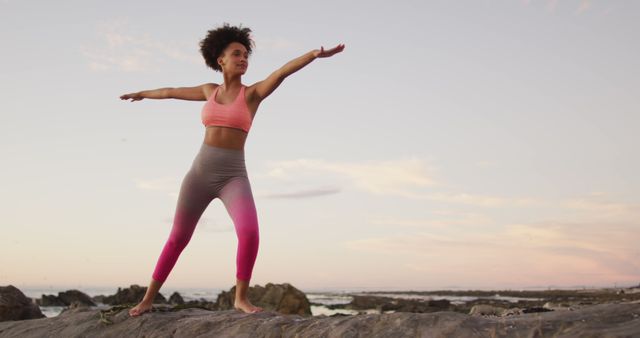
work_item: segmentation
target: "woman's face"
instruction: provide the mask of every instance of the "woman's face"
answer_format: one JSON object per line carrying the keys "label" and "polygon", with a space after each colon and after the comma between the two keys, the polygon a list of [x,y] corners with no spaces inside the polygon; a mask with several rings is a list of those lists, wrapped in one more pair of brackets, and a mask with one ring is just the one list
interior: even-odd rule
{"label": "woman's face", "polygon": [[218,57],[218,63],[221,67],[224,74],[234,74],[236,73],[242,75],[245,73],[248,67],[248,59],[249,55],[247,50],[243,44],[236,42],[231,42],[226,48],[223,52],[221,56]]}

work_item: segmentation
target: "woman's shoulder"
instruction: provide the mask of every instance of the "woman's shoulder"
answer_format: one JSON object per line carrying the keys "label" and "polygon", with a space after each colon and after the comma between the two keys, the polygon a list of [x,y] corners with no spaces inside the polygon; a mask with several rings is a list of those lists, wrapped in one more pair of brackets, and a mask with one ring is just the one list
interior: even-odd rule
{"label": "woman's shoulder", "polygon": [[212,83],[206,83],[202,85],[202,88],[206,98],[207,98],[207,101],[211,95],[219,85],[220,84]]}
{"label": "woman's shoulder", "polygon": [[245,89],[245,98],[246,96],[249,100],[253,100],[255,96],[256,85],[258,84],[257,81],[256,83],[247,85],[243,84],[243,88]]}

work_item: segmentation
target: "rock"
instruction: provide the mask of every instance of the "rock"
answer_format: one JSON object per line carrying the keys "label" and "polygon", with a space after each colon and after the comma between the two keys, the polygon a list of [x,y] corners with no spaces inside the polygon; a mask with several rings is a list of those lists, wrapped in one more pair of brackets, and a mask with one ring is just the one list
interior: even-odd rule
{"label": "rock", "polygon": [[382,304],[379,308],[380,312],[392,311],[397,312],[402,312],[423,313],[443,311],[448,309],[450,304],[448,300],[432,301],[425,301],[413,299],[391,299],[388,303]]}
{"label": "rock", "polygon": [[[42,313],[39,308],[31,299],[27,297],[18,289],[11,285],[0,287],[0,321],[12,321],[41,318],[45,317]],[[2,332],[0,329],[0,335]]]}
{"label": "rock", "polygon": [[495,306],[497,307],[508,308],[514,303],[505,300],[487,299],[476,299],[471,301],[467,301],[466,303],[468,306],[481,305],[483,304]]}
{"label": "rock", "polygon": [[525,310],[517,307],[506,308],[502,307],[485,304],[478,304],[473,306],[469,312],[469,315],[476,316],[484,316],[503,317],[521,315],[523,314]]}
{"label": "rock", "polygon": [[71,311],[79,309],[88,309],[90,306],[84,303],[80,302],[74,301],[67,307],[60,312],[60,314],[64,313],[68,311]]}
{"label": "rock", "polygon": [[346,316],[316,316],[284,315],[271,311],[249,314],[233,310],[227,311],[210,311],[199,309],[188,309],[176,311],[146,313],[139,317],[129,317],[126,307],[110,316],[108,321],[101,321],[101,310],[82,308],[68,310],[56,317],[23,321],[0,322],[0,337],[19,337],[23,338],[48,337],[197,337],[391,337],[449,337],[453,338],[498,337],[599,337],[605,335],[615,337],[640,337],[640,303],[611,303],[590,306],[574,311],[548,312],[496,318],[492,317],[471,316],[456,312],[416,313],[395,313]]}
{"label": "rock", "polygon": [[77,290],[70,290],[58,293],[58,296],[50,295],[42,295],[41,299],[35,301],[40,306],[68,306],[74,303],[78,303],[83,304],[89,306],[96,306],[96,305],[89,296],[82,292]]}
{"label": "rock", "polygon": [[569,311],[573,310],[578,307],[578,306],[579,305],[568,302],[554,302],[550,301],[545,303],[542,307],[549,310],[558,311]]}
{"label": "rock", "polygon": [[430,300],[426,301],[415,299],[405,299],[364,295],[353,295],[353,300],[343,308],[358,310],[376,309],[381,313],[390,311],[399,312],[425,313],[442,311],[450,309],[450,301],[445,299],[441,300]]}
{"label": "rock", "polygon": [[498,307],[490,305],[484,304],[480,304],[478,305],[474,305],[471,309],[469,313],[470,315],[475,316],[500,316],[507,310],[504,308]]}
{"label": "rock", "polygon": [[58,294],[58,298],[67,306],[73,303],[77,303],[88,306],[97,306],[88,295],[80,291],[76,290],[67,290]]}
{"label": "rock", "polygon": [[523,310],[519,308],[510,308],[504,310],[501,315],[502,317],[509,316],[519,315],[523,314]]}
{"label": "rock", "polygon": [[183,308],[199,308],[213,311],[217,311],[218,309],[217,304],[203,299],[199,299],[201,300],[193,300],[186,302],[187,303],[177,305],[176,307]]}
{"label": "rock", "polygon": [[174,292],[170,297],[168,301],[171,304],[185,304],[185,302],[184,300],[178,292]]}
{"label": "rock", "polygon": [[[281,284],[277,284],[267,283],[264,288],[259,285],[249,288],[248,293],[248,297],[251,303],[268,311],[276,311],[282,314],[296,314],[306,316],[311,316],[311,311],[310,304],[305,294],[298,289],[287,283]],[[234,309],[235,291],[235,285],[227,292],[224,291],[219,294],[216,303],[217,309],[222,310]]]}
{"label": "rock", "polygon": [[348,308],[356,310],[375,309],[392,299],[385,297],[369,296],[353,295],[352,301],[348,304]]}
{"label": "rock", "polygon": [[533,313],[544,312],[548,312],[553,311],[553,310],[542,307],[530,307],[532,308],[527,308],[522,310],[523,313]]}
{"label": "rock", "polygon": [[40,299],[36,299],[36,304],[40,306],[66,306],[66,304],[56,296],[54,295],[45,295],[43,294]]}
{"label": "rock", "polygon": [[76,301],[75,301],[71,303],[68,308],[71,309],[86,308],[91,307],[85,303]]}
{"label": "rock", "polygon": [[93,302],[98,303],[104,303],[104,298],[107,296],[103,295],[96,295],[98,296],[94,296],[91,298]]}
{"label": "rock", "polygon": [[[136,304],[142,300],[147,289],[147,287],[143,287],[134,284],[127,288],[122,289],[118,287],[117,293],[111,296],[107,296],[103,298],[103,303],[111,305],[132,304]],[[167,302],[162,294],[158,293],[154,300],[154,304],[166,304]]]}
{"label": "rock", "polygon": [[428,305],[433,308],[447,309],[448,308],[451,306],[451,302],[447,299],[443,299],[439,300],[430,300],[428,301]]}

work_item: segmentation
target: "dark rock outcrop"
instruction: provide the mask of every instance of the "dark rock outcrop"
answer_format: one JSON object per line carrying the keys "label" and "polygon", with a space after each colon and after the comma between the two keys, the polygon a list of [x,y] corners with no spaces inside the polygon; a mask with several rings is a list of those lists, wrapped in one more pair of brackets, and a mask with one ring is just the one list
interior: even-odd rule
{"label": "dark rock outcrop", "polygon": [[45,317],[42,313],[39,308],[31,299],[27,297],[18,289],[11,285],[4,287],[0,287],[0,321],[16,321],[21,320],[41,318]]}
{"label": "dark rock outcrop", "polygon": [[42,306],[66,306],[66,304],[60,299],[55,295],[45,295],[43,294],[41,298],[35,300],[37,305]]}
{"label": "dark rock outcrop", "polygon": [[324,316],[306,317],[295,315],[283,315],[272,311],[250,314],[232,310],[226,311],[208,311],[200,309],[188,309],[177,311],[146,313],[139,317],[130,317],[125,308],[113,314],[107,323],[101,320],[101,311],[81,308],[66,311],[57,317],[24,321],[0,322],[0,337],[149,337],[281,337],[462,337],[466,338],[483,337],[594,337],[598,336],[617,337],[635,337],[640,335],[640,303],[612,303],[589,306],[573,311],[557,311],[492,318],[492,317],[471,316],[457,312],[415,313],[394,313],[328,317]]}
{"label": "dark rock outcrop", "polygon": [[60,314],[70,311],[72,311],[80,309],[88,309],[90,306],[86,304],[74,301],[61,311]]}
{"label": "dark rock outcrop", "polygon": [[[102,302],[109,305],[136,304],[142,300],[148,287],[143,287],[134,284],[127,288],[118,288],[116,294],[111,296],[106,296],[102,298]],[[166,304],[167,302],[166,298],[162,294],[158,293],[154,300],[154,304]]]}
{"label": "dark rock outcrop", "polygon": [[185,304],[185,302],[181,295],[177,292],[174,292],[169,298],[168,302],[171,304],[176,304],[178,305]]}
{"label": "dark rock outcrop", "polygon": [[[309,301],[304,293],[298,289],[287,283],[277,284],[267,283],[264,287],[257,285],[248,289],[248,297],[252,304],[261,307],[267,311],[276,311],[282,314],[294,314],[306,316],[311,316],[311,310]],[[235,291],[236,287],[234,286],[227,292],[224,291],[219,294],[216,303],[217,309],[222,310],[234,309]]]}
{"label": "dark rock outcrop", "polygon": [[508,309],[506,308],[494,306],[486,304],[480,304],[478,305],[474,305],[471,309],[469,313],[470,315],[479,316],[502,316]]}
{"label": "dark rock outcrop", "polygon": [[108,296],[102,295],[99,295],[91,297],[92,301],[96,303],[104,303],[104,298]]}
{"label": "dark rock outcrop", "polygon": [[431,312],[435,312],[451,310],[451,305],[449,301],[445,299],[439,300],[428,300],[424,301],[415,299],[404,299],[378,296],[360,295],[352,295],[353,299],[350,303],[331,306],[333,309],[342,308],[356,310],[364,310],[375,309],[381,313],[389,311],[400,312],[426,313]]}
{"label": "dark rock outcrop", "polygon": [[76,290],[67,290],[69,291],[59,292],[58,296],[66,305],[70,305],[74,303],[89,306],[97,306],[88,295],[80,291]]}
{"label": "dark rock outcrop", "polygon": [[216,303],[208,301],[204,299],[199,299],[201,300],[191,300],[183,304],[179,304],[175,305],[175,307],[184,309],[189,308],[197,308],[209,310],[213,311],[217,311],[218,309]]}
{"label": "dark rock outcrop", "polygon": [[58,296],[52,295],[42,295],[41,299],[35,301],[39,306],[69,306],[72,304],[91,306],[97,306],[90,297],[81,291],[75,290],[67,290],[69,291],[59,292]]}

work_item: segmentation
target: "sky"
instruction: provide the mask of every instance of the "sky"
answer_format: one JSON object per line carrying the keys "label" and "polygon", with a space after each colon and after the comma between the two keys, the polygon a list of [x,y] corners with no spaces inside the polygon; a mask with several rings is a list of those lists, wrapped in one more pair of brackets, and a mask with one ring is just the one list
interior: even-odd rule
{"label": "sky", "polygon": [[[640,141],[640,3],[632,0],[324,1],[36,1],[0,0],[0,96],[0,285],[77,287],[146,285],[171,228],[180,185],[205,137],[200,112],[204,102],[173,100],[121,101],[119,95],[142,90],[222,82],[221,74],[207,68],[197,46],[208,30],[227,23],[251,28],[256,47],[242,80],[247,86],[261,80],[289,61],[316,48],[346,44],[345,51],[330,58],[318,59],[291,76],[261,104],[245,146],[246,162],[260,221],[260,246],[251,284],[289,283],[303,290],[364,288],[406,290],[577,287],[637,285],[640,281],[640,193],[638,145]],[[235,282],[236,235],[230,218],[219,199],[212,201],[164,287],[230,288]]]}

